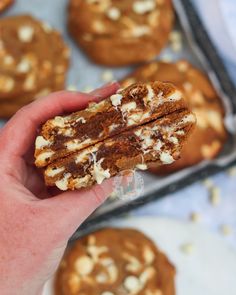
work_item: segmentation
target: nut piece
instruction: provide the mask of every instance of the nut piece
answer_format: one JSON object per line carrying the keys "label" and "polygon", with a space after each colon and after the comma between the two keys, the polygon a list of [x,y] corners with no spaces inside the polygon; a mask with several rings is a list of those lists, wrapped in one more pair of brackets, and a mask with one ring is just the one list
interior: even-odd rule
{"label": "nut piece", "polygon": [[90,257],[88,256],[83,256],[81,257],[75,261],[75,265],[74,266],[76,271],[79,275],[84,276],[88,275],[92,272],[94,267],[94,263]]}

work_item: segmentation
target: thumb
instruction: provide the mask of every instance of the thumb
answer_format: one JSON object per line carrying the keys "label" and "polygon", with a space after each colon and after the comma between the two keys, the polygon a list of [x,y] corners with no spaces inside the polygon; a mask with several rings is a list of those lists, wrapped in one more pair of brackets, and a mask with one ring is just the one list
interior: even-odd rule
{"label": "thumb", "polygon": [[62,242],[64,239],[68,240],[85,219],[100,205],[102,204],[113,191],[113,179],[108,179],[100,185],[95,185],[89,189],[84,189],[77,191],[69,191],[52,198],[43,200],[45,206],[48,210],[48,214],[50,214],[50,218],[51,224],[57,233]]}

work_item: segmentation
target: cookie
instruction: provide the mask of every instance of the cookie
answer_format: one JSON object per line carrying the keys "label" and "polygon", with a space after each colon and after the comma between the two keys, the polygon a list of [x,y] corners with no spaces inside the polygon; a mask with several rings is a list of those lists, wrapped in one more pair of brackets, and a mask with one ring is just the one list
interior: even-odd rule
{"label": "cookie", "polygon": [[8,118],[24,105],[41,96],[49,94],[51,92],[64,89],[65,79],[69,63],[69,50],[63,41],[60,34],[46,24],[39,21],[28,15],[22,15],[3,18],[0,21],[0,117]]}
{"label": "cookie", "polygon": [[70,0],[68,22],[68,28],[74,39],[94,62],[109,66],[120,66],[138,63],[151,60],[160,52],[167,42],[172,26],[174,15],[173,8],[170,0],[128,0],[124,1],[114,0]]}
{"label": "cookie", "polygon": [[90,295],[175,295],[175,287],[174,283],[175,269],[168,259],[155,245],[151,240],[142,233],[133,229],[128,229],[106,228],[93,233],[78,240],[67,251],[59,267],[55,281],[55,295],[73,295],[77,294]]}
{"label": "cookie", "polygon": [[7,9],[7,8],[13,4],[14,0],[1,0],[0,3],[0,13],[1,13]]}
{"label": "cookie", "polygon": [[124,170],[138,168],[145,169],[150,162],[156,161],[160,164],[169,164],[179,157],[182,146],[195,123],[195,117],[187,108],[181,92],[169,83],[154,82],[144,84],[140,83],[132,85],[99,103],[94,103],[86,109],[63,117],[56,117],[48,121],[43,125],[41,133],[36,139],[35,162],[37,167],[45,167],[45,181],[48,186],[57,186],[60,190],[77,189],[93,185],[113,176]]}
{"label": "cookie", "polygon": [[195,165],[205,160],[210,160],[215,158],[221,151],[227,139],[227,132],[224,125],[224,109],[221,101],[217,93],[206,75],[186,61],[182,60],[175,63],[155,62],[145,65],[139,68],[120,83],[125,86],[138,81],[153,81],[157,80],[173,82],[184,94],[190,108],[197,118],[197,123],[194,129],[192,136],[188,138],[186,143],[183,148],[180,159],[171,165],[159,167],[152,165],[152,171],[160,173],[170,173],[191,166]]}

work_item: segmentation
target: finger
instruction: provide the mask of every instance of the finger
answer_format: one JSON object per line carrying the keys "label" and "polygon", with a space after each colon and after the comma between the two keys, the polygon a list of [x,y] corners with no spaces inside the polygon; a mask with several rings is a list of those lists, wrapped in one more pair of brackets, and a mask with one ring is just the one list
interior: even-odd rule
{"label": "finger", "polygon": [[100,98],[105,98],[115,93],[119,87],[119,84],[115,82],[99,89],[89,94],[80,93],[64,91],[54,93],[46,97],[39,99],[32,103],[24,107],[16,113],[3,129],[0,138],[0,143],[8,148],[4,150],[9,154],[20,156],[24,155],[34,140],[37,128],[48,119],[60,114],[67,112],[75,111],[86,107],[89,101],[94,101],[102,99]]}
{"label": "finger", "polygon": [[113,190],[113,179],[105,180],[101,185],[96,185],[89,189],[77,191],[73,191],[63,193],[56,197],[41,201],[48,209],[48,213],[53,226],[58,229],[58,231],[61,235],[61,239],[68,239],[75,231],[80,225],[94,210],[106,200]]}

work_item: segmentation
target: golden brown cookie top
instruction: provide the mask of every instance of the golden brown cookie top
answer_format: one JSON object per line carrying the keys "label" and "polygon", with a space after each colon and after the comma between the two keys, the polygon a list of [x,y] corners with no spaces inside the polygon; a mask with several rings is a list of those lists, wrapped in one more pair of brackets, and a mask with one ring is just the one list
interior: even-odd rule
{"label": "golden brown cookie top", "polygon": [[0,100],[7,100],[14,99],[17,95],[20,100],[28,96],[35,96],[43,94],[47,89],[47,93],[56,86],[64,83],[64,78],[68,65],[68,49],[61,38],[60,34],[46,24],[35,19],[28,15],[22,15],[3,18],[0,21]]}
{"label": "golden brown cookie top", "polygon": [[92,38],[98,36],[113,36],[117,38],[123,38],[127,39],[134,38],[139,38],[152,35],[158,28],[161,29],[171,22],[173,18],[173,12],[171,2],[170,0],[128,0],[124,1],[116,0],[70,0],[70,16],[78,26],[81,32],[86,32],[85,38]]}
{"label": "golden brown cookie top", "polygon": [[129,295],[174,295],[174,278],[175,270],[166,257],[156,247],[152,241],[139,231],[131,229],[117,229],[103,229],[79,240],[68,250],[59,268],[56,279],[56,295],[66,295],[78,294],[91,295],[116,295],[120,294]]}

